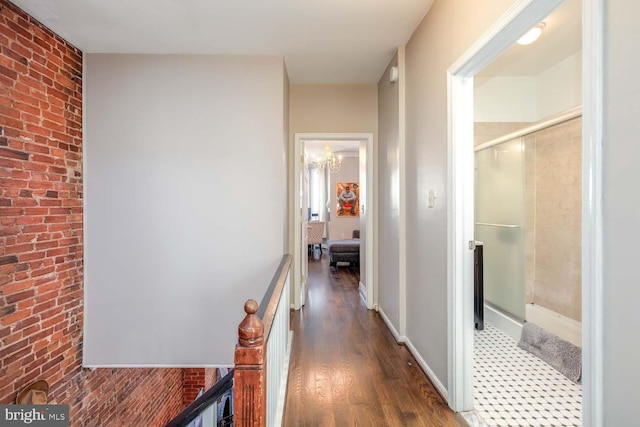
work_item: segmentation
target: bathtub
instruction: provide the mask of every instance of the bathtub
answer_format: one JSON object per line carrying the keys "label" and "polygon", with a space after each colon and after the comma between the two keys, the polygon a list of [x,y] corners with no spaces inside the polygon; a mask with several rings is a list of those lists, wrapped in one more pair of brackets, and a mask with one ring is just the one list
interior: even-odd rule
{"label": "bathtub", "polygon": [[[577,346],[581,347],[581,334],[582,330],[581,323],[536,304],[526,304],[525,310],[526,320],[539,326],[549,332]],[[523,325],[522,321],[507,314],[490,304],[485,303],[485,320],[501,331],[515,340],[519,342]]]}
{"label": "bathtub", "polygon": [[551,310],[536,304],[526,304],[526,320],[539,326],[549,332],[581,348],[582,327],[580,322],[557,313]]}

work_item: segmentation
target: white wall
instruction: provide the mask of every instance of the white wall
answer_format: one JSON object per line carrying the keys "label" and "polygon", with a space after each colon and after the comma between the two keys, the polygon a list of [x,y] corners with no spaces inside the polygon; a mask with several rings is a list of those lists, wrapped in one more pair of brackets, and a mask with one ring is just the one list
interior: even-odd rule
{"label": "white wall", "polygon": [[637,385],[640,380],[640,344],[638,306],[640,299],[640,274],[637,243],[640,239],[640,199],[638,195],[640,148],[636,138],[640,133],[640,83],[636,77],[640,72],[640,62],[637,53],[640,42],[637,19],[640,14],[640,3],[627,1],[605,2],[605,42],[604,157],[604,225],[604,282],[603,291],[604,313],[604,360],[605,426],[627,426],[636,425],[640,419],[640,392]]}
{"label": "white wall", "polygon": [[389,71],[391,67],[398,66],[398,59],[396,54],[389,64],[378,83],[378,183],[378,259],[378,304],[396,330],[400,330],[400,309],[399,246],[400,196],[399,177],[400,173],[399,144],[399,81],[391,83],[389,79]]}
{"label": "white wall", "polygon": [[90,54],[86,56],[85,151],[85,324],[84,363],[88,365],[232,365],[238,324],[243,318],[243,304],[247,298],[261,299],[284,252],[286,189],[286,160],[283,143],[286,113],[284,67],[281,57],[229,57],[174,55],[123,55]]}
{"label": "white wall", "polygon": [[[463,0],[437,0],[434,4],[406,46],[406,137],[407,259],[407,337],[434,373],[438,381],[446,387],[448,362],[447,345],[447,156],[447,70],[471,45],[484,32],[513,4],[513,0],[497,0],[486,2]],[[435,208],[428,209],[428,188],[434,188],[437,197]]]}
{"label": "white wall", "polygon": [[474,121],[479,122],[532,122],[537,120],[537,96],[536,85],[537,79],[533,77],[503,77],[483,78],[479,77],[475,83],[474,98]]}
{"label": "white wall", "polygon": [[582,52],[578,52],[573,55],[560,62],[541,73],[536,78],[537,106],[537,121],[567,110],[582,104]]}
{"label": "white wall", "polygon": [[475,79],[474,102],[474,121],[479,122],[534,122],[565,111],[582,104],[581,94],[582,74],[582,53],[578,52],[568,57],[535,76],[505,77],[479,77]]}

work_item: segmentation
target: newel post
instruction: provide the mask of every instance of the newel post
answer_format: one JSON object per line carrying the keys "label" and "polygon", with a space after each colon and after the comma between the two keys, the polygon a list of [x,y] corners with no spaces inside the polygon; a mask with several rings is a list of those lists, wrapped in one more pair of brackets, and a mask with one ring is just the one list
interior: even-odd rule
{"label": "newel post", "polygon": [[238,342],[236,346],[234,360],[235,364],[234,383],[234,425],[241,427],[266,427],[266,347],[264,337],[264,325],[262,320],[255,314],[258,309],[258,303],[254,300],[248,300],[244,306],[246,315],[238,328]]}

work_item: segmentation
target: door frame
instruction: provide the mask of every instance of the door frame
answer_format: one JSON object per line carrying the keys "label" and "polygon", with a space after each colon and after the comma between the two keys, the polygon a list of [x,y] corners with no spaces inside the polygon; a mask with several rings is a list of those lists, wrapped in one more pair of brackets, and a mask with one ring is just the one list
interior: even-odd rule
{"label": "door frame", "polygon": [[[378,301],[374,301],[375,281],[373,266],[374,266],[374,225],[375,206],[374,197],[375,184],[374,179],[374,162],[373,133],[294,133],[294,174],[293,205],[294,237],[294,266],[300,266],[301,262],[300,241],[301,237],[300,224],[306,213],[300,205],[300,177],[304,142],[312,140],[321,140],[330,141],[334,140],[351,141],[364,141],[366,145],[366,184],[365,195],[366,199],[364,207],[366,215],[365,228],[366,243],[365,248],[365,265],[366,278],[364,299],[368,309],[373,309]],[[304,283],[301,283],[301,271],[294,275],[293,285],[292,305],[295,310],[300,309]]]}
{"label": "door frame", "polygon": [[[448,69],[448,350],[449,354],[448,379],[448,403],[452,409],[459,412],[473,409],[473,252],[468,244],[474,239],[473,77],[515,41],[527,30],[542,20],[565,0],[519,0]],[[582,232],[582,332],[583,354],[583,426],[601,426],[603,422],[603,378],[602,227],[602,170],[603,88],[602,58],[603,34],[603,0],[582,0],[583,42],[583,70],[582,95],[583,99]]]}

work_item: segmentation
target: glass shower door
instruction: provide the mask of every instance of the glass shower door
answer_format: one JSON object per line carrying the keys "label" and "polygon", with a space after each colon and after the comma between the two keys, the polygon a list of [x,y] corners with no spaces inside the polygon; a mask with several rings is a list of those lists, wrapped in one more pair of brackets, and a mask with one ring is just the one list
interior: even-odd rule
{"label": "glass shower door", "polygon": [[485,301],[519,319],[525,319],[525,221],[524,208],[525,204],[524,165],[524,142],[521,137],[477,152],[475,157],[476,165],[476,239],[484,243],[484,293]]}

